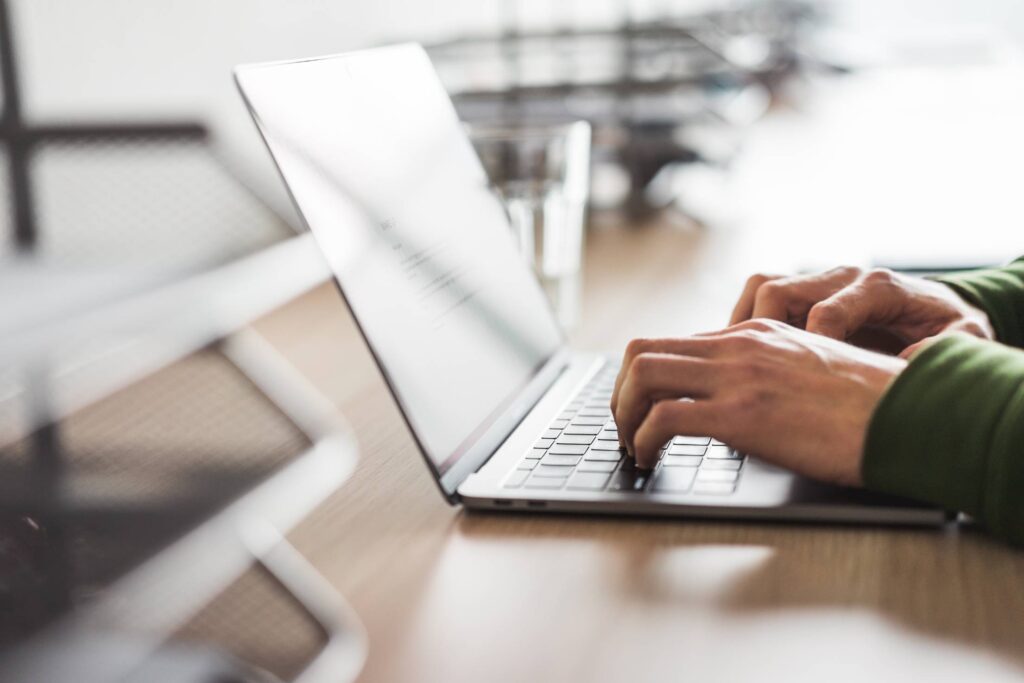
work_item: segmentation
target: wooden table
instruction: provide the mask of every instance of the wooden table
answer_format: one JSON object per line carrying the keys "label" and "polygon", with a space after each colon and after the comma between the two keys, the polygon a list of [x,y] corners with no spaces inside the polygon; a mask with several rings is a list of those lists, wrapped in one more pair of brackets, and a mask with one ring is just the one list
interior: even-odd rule
{"label": "wooden table", "polygon": [[[258,329],[337,405],[357,433],[363,454],[355,477],[291,535],[295,544],[353,604],[368,629],[371,645],[362,681],[553,681],[930,680],[991,681],[1024,679],[1024,555],[972,531],[901,529],[471,513],[447,506],[436,489],[336,291],[327,284],[262,321]],[[632,336],[683,333],[722,325],[746,274],[754,268],[788,268],[794,265],[762,237],[738,230],[710,231],[661,223],[638,229],[606,228],[592,232],[587,246],[584,321],[572,338],[579,347],[616,352]]]}

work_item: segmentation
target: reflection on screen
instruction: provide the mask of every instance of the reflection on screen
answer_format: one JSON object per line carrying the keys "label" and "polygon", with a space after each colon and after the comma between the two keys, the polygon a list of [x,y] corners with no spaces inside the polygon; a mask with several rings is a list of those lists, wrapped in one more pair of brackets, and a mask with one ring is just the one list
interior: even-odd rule
{"label": "reflection on screen", "polygon": [[421,444],[439,470],[447,469],[560,345],[561,336],[535,277],[519,258],[501,206],[487,187],[486,177],[425,54],[416,47],[400,47],[335,58],[243,71],[240,77],[249,101],[294,197],[340,283],[345,296]]}

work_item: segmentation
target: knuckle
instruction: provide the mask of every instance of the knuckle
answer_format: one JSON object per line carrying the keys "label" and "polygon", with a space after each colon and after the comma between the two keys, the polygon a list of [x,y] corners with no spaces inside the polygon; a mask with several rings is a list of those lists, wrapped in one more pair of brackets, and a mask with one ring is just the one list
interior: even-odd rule
{"label": "knuckle", "polygon": [[726,353],[740,355],[754,350],[758,345],[758,338],[754,330],[759,329],[749,325],[749,327],[723,338],[720,342]]}
{"label": "knuckle", "polygon": [[739,348],[746,350],[753,350],[759,347],[761,343],[762,335],[771,329],[768,323],[762,320],[757,320],[749,329],[739,335],[736,343]]}
{"label": "knuckle", "polygon": [[763,301],[776,301],[784,295],[785,289],[785,285],[778,279],[765,282],[759,288],[757,294],[757,298]]}
{"label": "knuckle", "polygon": [[809,309],[807,317],[808,321],[808,326],[812,326],[815,324],[827,324],[836,322],[840,320],[842,316],[839,306],[835,304],[822,302],[814,305]]}
{"label": "knuckle", "polygon": [[636,356],[644,352],[644,350],[650,347],[651,340],[644,338],[635,338],[628,342],[626,349],[627,356]]}
{"label": "knuckle", "polygon": [[[765,318],[757,318],[750,321],[748,329],[759,332],[770,332],[778,328],[780,324],[780,322]],[[758,337],[756,335],[750,334],[745,336],[752,341],[758,341]]]}
{"label": "knuckle", "polygon": [[653,380],[658,371],[659,359],[655,355],[647,353],[641,353],[633,359],[630,368],[630,375],[633,380],[640,384],[648,384]]}
{"label": "knuckle", "polygon": [[885,268],[877,268],[872,270],[865,275],[863,277],[864,282],[869,285],[887,285],[892,284],[895,280],[895,275],[893,271]]}

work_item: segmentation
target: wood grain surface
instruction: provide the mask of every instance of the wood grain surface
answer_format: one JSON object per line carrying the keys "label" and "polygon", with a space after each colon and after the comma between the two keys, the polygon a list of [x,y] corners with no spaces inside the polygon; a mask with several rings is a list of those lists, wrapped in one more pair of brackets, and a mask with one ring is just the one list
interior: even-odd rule
{"label": "wood grain surface", "polygon": [[[368,630],[372,647],[362,681],[615,681],[930,680],[995,681],[1024,679],[1024,555],[969,529],[934,530],[469,513],[447,505],[437,491],[333,285],[324,285],[262,321],[257,328],[338,407],[358,435],[362,457],[354,478],[291,534],[296,545],[355,606]],[[611,222],[587,236],[584,320],[570,337],[581,348],[616,352],[632,336],[685,333],[722,325],[747,273],[755,269],[783,270],[795,267],[793,252],[738,229],[713,231],[665,222],[629,229]]]}

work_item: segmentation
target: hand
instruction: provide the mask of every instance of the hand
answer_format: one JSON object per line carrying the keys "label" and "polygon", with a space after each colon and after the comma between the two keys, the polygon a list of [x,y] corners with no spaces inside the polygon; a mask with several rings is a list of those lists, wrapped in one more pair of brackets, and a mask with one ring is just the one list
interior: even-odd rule
{"label": "hand", "polygon": [[655,465],[660,447],[675,435],[709,435],[739,450],[819,480],[852,486],[861,484],[860,468],[866,431],[874,408],[890,382],[904,369],[906,361],[805,332],[776,321],[752,320],[715,333],[677,339],[635,340],[628,345],[610,404],[621,440],[641,468]]}
{"label": "hand", "polygon": [[[755,275],[749,279],[731,317],[730,325],[752,318],[766,318],[789,323],[821,335],[873,348],[885,348],[908,358],[923,342],[935,336],[954,331],[960,331],[986,339],[994,339],[994,331],[986,314],[963,300],[949,287],[940,283],[898,274],[882,268],[865,272],[856,267],[843,267],[812,275],[790,277]],[[879,331],[889,334],[889,341],[880,341]]]}

